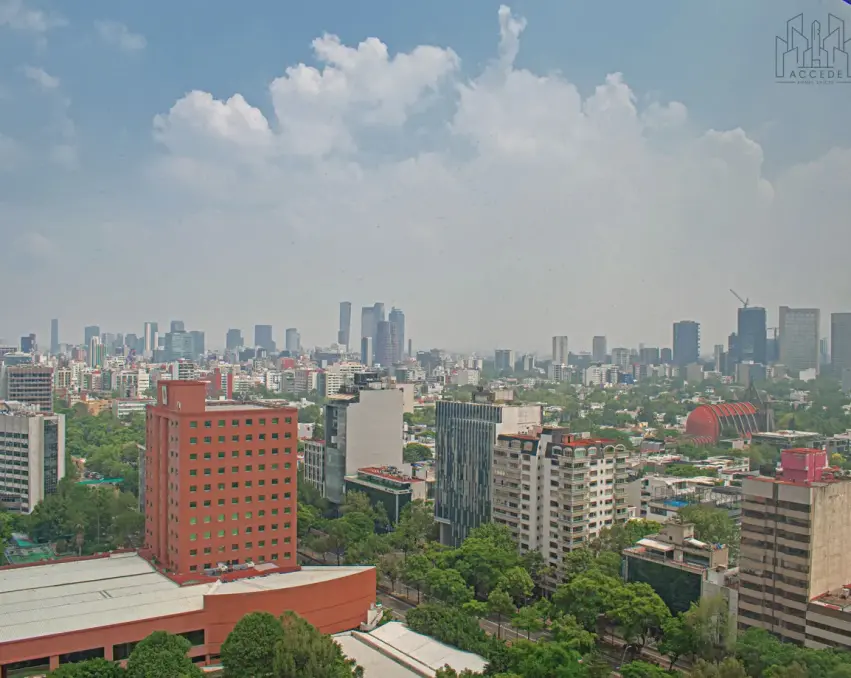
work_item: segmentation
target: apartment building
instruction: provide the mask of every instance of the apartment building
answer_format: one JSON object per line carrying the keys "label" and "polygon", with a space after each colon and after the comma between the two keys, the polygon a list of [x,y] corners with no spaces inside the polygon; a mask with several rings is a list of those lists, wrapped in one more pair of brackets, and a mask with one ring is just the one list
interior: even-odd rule
{"label": "apartment building", "polygon": [[540,427],[542,413],[540,405],[512,405],[507,402],[514,395],[508,390],[500,400],[495,392],[480,390],[470,402],[441,400],[436,403],[435,450],[436,463],[435,518],[440,527],[440,542],[447,545],[457,546],[465,539],[470,530],[490,520],[494,447],[500,434],[533,432]]}
{"label": "apartment building", "polygon": [[610,440],[579,438],[564,428],[546,428],[530,434],[503,433],[497,436],[492,459],[492,521],[509,527],[522,553],[538,549],[548,564],[555,568],[554,585],[561,579],[564,554],[587,545],[606,527],[625,522],[628,516],[626,489],[628,453],[623,445]]}
{"label": "apartment building", "polygon": [[325,441],[307,440],[303,440],[304,450],[304,459],[303,463],[304,473],[304,480],[315,487],[324,495],[325,489],[324,490],[325,476],[324,471]]}
{"label": "apartment building", "polygon": [[28,514],[48,494],[55,492],[59,481],[65,476],[65,417],[60,414],[42,414],[36,405],[27,405],[17,402],[0,402],[0,507]]}
{"label": "apartment building", "polygon": [[41,413],[53,413],[53,368],[48,366],[31,364],[9,364],[5,359],[3,364],[0,368],[0,399],[18,402],[37,406]]}
{"label": "apartment building", "polygon": [[851,541],[851,481],[844,472],[827,469],[827,453],[823,450],[795,448],[781,451],[781,471],[776,478],[748,478],[743,483],[743,511],[741,528],[739,608],[738,625],[740,629],[756,627],[765,629],[784,640],[815,648],[834,647],[851,651],[851,608],[848,585],[851,580],[851,563],[848,558],[848,545]]}
{"label": "apartment building", "polygon": [[171,571],[179,574],[208,572],[222,565],[273,562],[283,569],[296,569],[296,521],[297,409],[286,407],[272,407],[223,401],[205,402],[207,382],[170,380],[158,383],[156,404],[147,409],[145,476],[145,544],[151,555]]}

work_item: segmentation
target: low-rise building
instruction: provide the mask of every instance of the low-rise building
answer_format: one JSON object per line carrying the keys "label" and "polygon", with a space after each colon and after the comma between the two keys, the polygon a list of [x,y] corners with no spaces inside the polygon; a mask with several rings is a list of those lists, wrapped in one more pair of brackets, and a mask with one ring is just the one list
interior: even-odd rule
{"label": "low-rise building", "polygon": [[144,414],[148,405],[156,403],[153,398],[117,398],[112,400],[111,406],[113,415],[117,418],[122,419],[129,417],[134,414]]}
{"label": "low-rise building", "polygon": [[346,492],[357,491],[365,493],[370,499],[373,504],[380,503],[385,507],[389,519],[393,524],[397,523],[405,506],[414,500],[427,500],[427,485],[426,481],[404,473],[394,466],[358,468],[357,474],[346,476],[345,481]]}

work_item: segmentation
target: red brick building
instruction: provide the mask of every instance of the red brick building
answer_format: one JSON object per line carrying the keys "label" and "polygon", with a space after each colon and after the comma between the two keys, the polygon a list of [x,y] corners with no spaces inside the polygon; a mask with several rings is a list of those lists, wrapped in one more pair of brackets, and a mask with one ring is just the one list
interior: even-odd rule
{"label": "red brick building", "polygon": [[270,408],[258,405],[214,401],[207,403],[204,382],[166,381],[158,385],[157,404],[148,408],[146,452],[146,546],[155,560],[171,572],[181,574],[204,572],[220,565],[272,562],[284,569],[296,569],[296,489],[298,420],[296,408]]}

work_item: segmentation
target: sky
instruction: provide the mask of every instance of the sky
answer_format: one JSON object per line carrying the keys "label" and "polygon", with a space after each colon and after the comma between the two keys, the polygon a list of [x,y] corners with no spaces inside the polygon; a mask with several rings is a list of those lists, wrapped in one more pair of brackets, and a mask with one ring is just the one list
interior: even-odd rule
{"label": "sky", "polygon": [[272,323],[279,345],[286,327],[299,327],[304,346],[329,345],[336,337],[339,300],[352,301],[355,337],[362,307],[380,301],[403,308],[414,349],[547,351],[551,335],[568,335],[573,351],[590,350],[592,335],[607,335],[610,346],[671,345],[671,323],[687,318],[701,322],[704,353],[734,330],[737,302],[729,289],[768,309],[770,325],[776,323],[779,305],[819,307],[825,336],[830,312],[851,311],[851,83],[781,84],[775,77],[776,36],[785,36],[787,20],[803,12],[806,22],[843,18],[851,54],[851,5],[844,0],[584,1],[518,0],[509,6],[487,0],[280,2],[276,0],[146,0],[0,0],[0,280],[0,336],[12,341],[34,331],[46,345],[50,318],[59,318],[62,342],[81,343],[84,325],[99,324],[104,332],[141,333],[144,321],[184,320],[188,329],[206,330],[208,347],[223,346],[226,329]]}

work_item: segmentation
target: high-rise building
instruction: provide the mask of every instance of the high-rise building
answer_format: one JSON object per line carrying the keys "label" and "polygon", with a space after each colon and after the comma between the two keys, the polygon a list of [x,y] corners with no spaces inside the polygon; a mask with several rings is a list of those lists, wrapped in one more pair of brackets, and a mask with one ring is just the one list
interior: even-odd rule
{"label": "high-rise building", "polygon": [[562,577],[565,555],[574,549],[585,548],[606,528],[626,522],[628,515],[626,491],[628,453],[623,445],[605,440],[582,440],[564,428],[545,428],[530,434],[502,433],[498,435],[493,454],[492,488],[492,522],[508,526],[522,554],[538,550],[547,564],[556,568],[547,588],[553,588]]}
{"label": "high-rise building", "polygon": [[685,320],[673,324],[673,361],[675,365],[683,366],[698,362],[700,353],[700,324],[694,321]]}
{"label": "high-rise building", "polygon": [[185,332],[185,325],[184,321],[178,320],[172,320],[170,324],[170,332],[174,333],[179,332]]}
{"label": "high-rise building", "polygon": [[837,377],[841,377],[844,370],[851,370],[851,312],[831,313],[831,328],[830,349],[831,365],[833,370]]}
{"label": "high-rise building", "polygon": [[243,347],[244,342],[241,330],[237,329],[228,329],[226,336],[226,350],[232,351],[233,350],[237,350]]}
{"label": "high-rise building", "polygon": [[350,344],[351,326],[351,302],[346,301],[340,302],[339,315],[339,326],[337,339],[337,343],[348,348]]}
{"label": "high-rise building", "polygon": [[560,365],[564,365],[568,364],[568,336],[552,336],[552,363]]}
{"label": "high-rise building", "polygon": [[[296,569],[296,479],[298,428],[297,409],[244,405],[205,403],[206,383],[191,381],[160,381],[157,387],[157,403],[148,408],[145,469],[146,519],[146,545],[162,566],[177,574],[192,574],[224,564],[275,562],[279,567]],[[227,449],[213,441],[224,436],[228,439]]]}
{"label": "high-rise building", "polygon": [[368,307],[363,307],[361,313],[361,338],[374,338],[376,333],[377,325],[377,321],[375,317],[375,311],[374,307],[370,306]]}
{"label": "high-rise building", "polygon": [[400,353],[398,338],[396,334],[398,327],[389,321],[380,321],[377,326],[376,335],[374,344],[375,348],[375,360],[383,368],[388,368],[398,361],[394,358]]}
{"label": "high-rise building", "polygon": [[33,364],[30,356],[29,362],[13,360],[7,355],[0,366],[0,400],[14,401],[37,407],[40,413],[53,413],[53,367]]}
{"label": "high-rise building", "polygon": [[598,362],[603,363],[607,361],[607,338],[604,336],[594,336],[592,342],[592,358],[593,362]]}
{"label": "high-rise building", "polygon": [[285,332],[285,348],[291,355],[298,354],[301,348],[300,335],[297,328],[287,328]]}
{"label": "high-rise building", "polygon": [[374,353],[373,348],[373,341],[372,337],[363,337],[361,340],[361,363],[369,367],[373,366],[373,357]]}
{"label": "high-rise building", "polygon": [[39,412],[37,406],[0,402],[0,506],[19,512],[28,513],[49,494],[55,493],[58,483],[65,475],[65,419],[63,414],[46,414]]}
{"label": "high-rise building", "polygon": [[100,327],[98,326],[88,326],[84,328],[84,347],[89,347],[92,337],[96,337],[100,338],[101,334]]}
{"label": "high-rise building", "polygon": [[37,350],[37,344],[36,335],[31,333],[31,334],[21,337],[20,342],[20,346],[21,352],[26,353],[35,353]]}
{"label": "high-rise building", "polygon": [[92,368],[99,368],[104,366],[107,354],[106,347],[102,342],[100,337],[92,337],[88,347],[88,365]]}
{"label": "high-rise building", "polygon": [[779,323],[780,339],[779,354],[780,362],[790,370],[796,372],[803,370],[819,368],[819,343],[820,313],[819,309],[809,308],[790,308],[782,305],[779,310]]}
{"label": "high-rise building", "polygon": [[384,303],[380,302],[376,302],[373,306],[374,312],[375,323],[381,322],[386,320]]}
{"label": "high-rise building", "polygon": [[660,360],[663,365],[668,365],[673,363],[673,352],[671,348],[661,348],[660,355]]}
{"label": "high-rise building", "polygon": [[393,363],[398,363],[402,361],[405,342],[405,316],[402,310],[395,307],[393,307],[390,312],[388,319],[395,331],[395,340],[393,356]]}
{"label": "high-rise building", "polygon": [[611,364],[615,365],[624,370],[628,369],[631,363],[630,349],[622,347],[617,347],[612,349],[611,354]]}
{"label": "high-rise building", "polygon": [[325,498],[338,505],[343,500],[345,476],[355,474],[359,468],[390,465],[398,467],[402,464],[403,392],[381,381],[376,372],[362,372],[353,374],[353,384],[344,386],[338,394],[330,397],[325,406],[325,440],[323,477]]}
{"label": "high-rise building", "polygon": [[763,307],[743,307],[738,309],[738,323],[735,344],[737,362],[752,362],[767,365],[767,335],[766,312]]}
{"label": "high-rise building", "polygon": [[58,355],[60,350],[59,329],[59,319],[52,319],[51,322],[50,345],[50,351],[51,355]]}
{"label": "high-rise building", "polygon": [[439,400],[436,406],[436,474],[435,517],[439,525],[441,543],[457,547],[467,536],[470,530],[491,520],[491,506],[494,448],[498,435],[510,433],[526,433],[541,425],[542,411],[540,405],[511,405],[496,401],[496,393],[481,391],[473,395],[473,402]]}
{"label": "high-rise building", "polygon": [[143,352],[149,358],[157,348],[158,323],[154,322],[144,322],[144,345]]}
{"label": "high-rise building", "polygon": [[639,359],[642,364],[647,365],[659,365],[661,361],[660,349],[656,347],[642,347],[639,352]]}
{"label": "high-rise building", "polygon": [[851,480],[829,471],[825,450],[793,448],[781,451],[781,470],[776,478],[762,477],[744,479],[742,487],[743,499],[739,567],[738,626],[743,630],[753,627],[762,628],[781,639],[814,648],[833,648],[851,651],[851,610],[848,603],[847,585],[851,578],[851,568],[847,555],[847,545],[851,539],[851,523],[844,508],[851,505]]}
{"label": "high-rise building", "polygon": [[165,337],[165,361],[192,360],[195,355],[192,336],[189,332],[181,331],[167,333]]}
{"label": "high-rise building", "polygon": [[270,353],[276,353],[276,344],[273,338],[272,325],[255,325],[254,338],[254,346],[263,348]]}
{"label": "high-rise building", "polygon": [[515,367],[515,353],[513,349],[495,349],[494,367],[497,372],[513,371]]}
{"label": "high-rise building", "polygon": [[206,356],[205,335],[204,331],[189,331],[191,337],[193,356]]}

